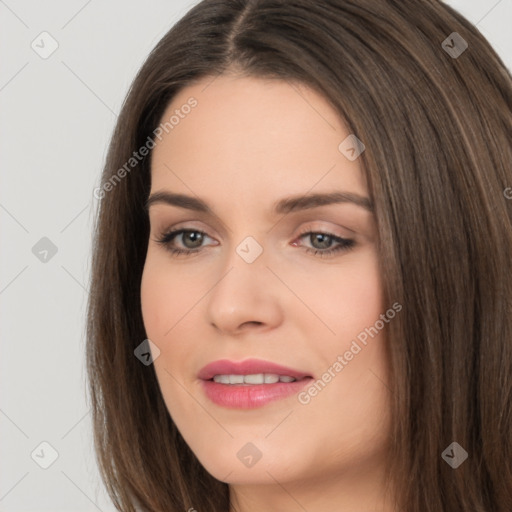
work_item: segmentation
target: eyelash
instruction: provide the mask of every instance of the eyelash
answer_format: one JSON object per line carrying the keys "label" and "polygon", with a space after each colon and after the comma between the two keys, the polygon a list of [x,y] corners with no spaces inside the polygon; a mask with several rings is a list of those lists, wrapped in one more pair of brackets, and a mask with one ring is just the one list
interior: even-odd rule
{"label": "eyelash", "polygon": [[[350,251],[357,243],[352,239],[341,238],[331,233],[318,231],[306,231],[300,233],[298,238],[302,238],[308,235],[313,235],[318,234],[330,237],[333,242],[337,242],[339,244],[335,248],[322,250],[305,247],[306,252],[311,253],[320,257],[327,257],[339,252]],[[169,231],[163,234],[156,242],[162,245],[174,255],[178,256],[181,255],[188,256],[194,253],[200,252],[202,248],[190,249],[182,249],[170,246],[176,236],[187,233],[198,233],[203,236],[209,236],[204,232],[197,229],[178,229]]]}

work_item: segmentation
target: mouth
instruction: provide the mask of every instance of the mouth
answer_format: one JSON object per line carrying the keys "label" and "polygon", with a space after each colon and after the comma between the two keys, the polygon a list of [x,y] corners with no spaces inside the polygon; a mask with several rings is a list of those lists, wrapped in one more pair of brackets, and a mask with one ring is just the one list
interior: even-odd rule
{"label": "mouth", "polygon": [[[243,361],[233,361],[225,359],[212,362],[201,369],[198,375],[199,379],[204,380],[211,380],[217,377],[222,378],[221,382],[227,384],[240,384],[245,382],[248,384],[264,384],[266,379],[270,383],[274,383],[276,375],[279,379],[284,378],[284,382],[290,382],[290,379],[297,380],[313,376],[306,372],[287,367],[268,361],[257,359],[247,359]],[[229,376],[229,381],[225,379]],[[239,379],[243,376],[243,380]]]}
{"label": "mouth", "polygon": [[239,362],[222,360],[211,363],[203,368],[199,373],[198,377],[202,382],[203,391],[212,402],[220,406],[235,409],[250,409],[262,406],[272,401],[286,398],[297,393],[308,383],[313,380],[313,376],[304,372],[272,363],[268,361],[252,359]]}
{"label": "mouth", "polygon": [[[295,382],[303,379],[297,379],[289,375],[267,374],[260,373],[258,374],[241,375],[237,374],[222,375],[216,375],[208,381],[213,381],[218,383],[230,385],[250,385],[273,384],[278,382],[282,382],[286,383]],[[302,378],[308,378],[307,376]]]}

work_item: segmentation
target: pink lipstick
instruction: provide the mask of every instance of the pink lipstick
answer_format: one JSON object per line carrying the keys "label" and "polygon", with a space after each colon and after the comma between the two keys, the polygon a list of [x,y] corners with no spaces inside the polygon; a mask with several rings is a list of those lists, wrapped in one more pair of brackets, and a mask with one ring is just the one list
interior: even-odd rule
{"label": "pink lipstick", "polygon": [[240,362],[225,360],[216,361],[207,365],[200,371],[198,376],[201,381],[204,392],[209,399],[216,404],[225,407],[239,409],[250,409],[260,407],[272,401],[282,399],[297,393],[314,378],[307,373],[266,361],[255,359],[249,359]]}

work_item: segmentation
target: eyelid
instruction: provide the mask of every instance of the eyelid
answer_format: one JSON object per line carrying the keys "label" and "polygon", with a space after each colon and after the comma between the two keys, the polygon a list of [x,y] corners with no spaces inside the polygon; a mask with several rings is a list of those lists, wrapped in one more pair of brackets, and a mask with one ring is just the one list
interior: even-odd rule
{"label": "eyelid", "polygon": [[180,211],[175,215],[170,216],[167,210],[174,210],[174,207],[167,208],[159,210],[159,205],[155,205],[150,209],[149,216],[151,230],[157,233],[167,232],[177,229],[196,229],[199,231],[205,231],[217,238],[224,236],[233,231],[220,220],[216,217],[210,217],[206,214],[199,212]]}
{"label": "eyelid", "polygon": [[[349,237],[353,238],[359,233],[345,226],[329,227],[322,226],[318,226],[316,222],[306,224],[306,227],[300,229],[298,236],[312,232],[317,233],[323,233],[345,239]],[[343,234],[343,232],[340,232],[340,229],[346,230],[350,234]]]}
{"label": "eyelid", "polygon": [[[337,229],[332,227],[318,226],[318,221],[314,221],[306,224],[306,226],[301,228],[295,237],[311,232],[328,234],[342,238],[346,238],[348,236],[353,236],[357,234],[357,232],[345,226],[337,226]],[[166,234],[178,231],[195,231],[200,232],[213,239],[218,238],[218,236],[210,234],[211,230],[210,227],[204,228],[203,227],[194,225],[194,221],[183,221],[169,227],[164,227],[166,224],[160,228],[156,224],[154,231],[159,234]],[[338,232],[340,228],[351,233],[346,235]]]}
{"label": "eyelid", "polygon": [[[325,221],[311,221],[303,224],[305,224],[293,238],[296,238],[308,233],[323,233],[341,238],[353,237],[359,233],[345,226],[338,225],[335,227],[327,227],[324,225],[318,225],[322,223],[325,224]],[[195,225],[197,221],[182,221],[169,227],[155,228],[155,230],[161,237],[172,232],[181,231],[196,231],[202,233],[211,239],[218,241],[219,236],[215,234],[211,235],[211,230],[216,231],[209,226],[206,228]],[[345,234],[339,230],[345,230],[350,233]],[[329,224],[333,224],[331,221]]]}

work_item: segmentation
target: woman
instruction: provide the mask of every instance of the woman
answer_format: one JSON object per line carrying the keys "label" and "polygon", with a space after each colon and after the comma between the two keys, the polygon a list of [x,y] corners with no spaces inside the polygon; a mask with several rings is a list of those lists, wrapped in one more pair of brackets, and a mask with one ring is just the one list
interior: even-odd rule
{"label": "woman", "polygon": [[119,510],[190,511],[320,510],[327,511],[512,511],[512,193],[512,80],[505,66],[477,29],[454,10],[435,0],[282,1],[205,0],[189,11],[161,40],[136,76],[118,120],[97,197],[101,199],[97,223],[88,318],[88,367],[98,462],[109,493]]}

